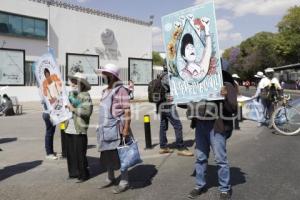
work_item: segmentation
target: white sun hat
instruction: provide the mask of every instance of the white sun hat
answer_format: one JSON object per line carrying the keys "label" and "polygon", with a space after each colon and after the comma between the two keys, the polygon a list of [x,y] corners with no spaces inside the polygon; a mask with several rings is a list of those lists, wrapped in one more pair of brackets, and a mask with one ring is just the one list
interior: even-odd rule
{"label": "white sun hat", "polygon": [[102,75],[103,73],[104,72],[109,73],[113,75],[120,80],[120,69],[119,67],[115,65],[110,63],[111,64],[106,64],[103,68],[94,70],[97,75]]}
{"label": "white sun hat", "polygon": [[76,72],[76,73],[72,75],[68,75],[69,80],[70,79],[74,79],[81,83],[81,84],[85,85],[85,88],[87,91],[91,89],[91,87],[88,81],[87,82],[87,78],[86,75],[80,72]]}

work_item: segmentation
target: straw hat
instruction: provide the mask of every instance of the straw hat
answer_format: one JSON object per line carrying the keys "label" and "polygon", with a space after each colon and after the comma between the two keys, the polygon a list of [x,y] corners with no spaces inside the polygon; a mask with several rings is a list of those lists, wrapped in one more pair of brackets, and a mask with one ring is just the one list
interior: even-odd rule
{"label": "straw hat", "polygon": [[87,80],[87,76],[86,78],[85,74],[78,72],[76,72],[76,73],[72,75],[68,75],[69,80],[70,79],[74,79],[76,80],[85,86],[85,88],[87,91],[91,89],[91,87],[88,81]]}

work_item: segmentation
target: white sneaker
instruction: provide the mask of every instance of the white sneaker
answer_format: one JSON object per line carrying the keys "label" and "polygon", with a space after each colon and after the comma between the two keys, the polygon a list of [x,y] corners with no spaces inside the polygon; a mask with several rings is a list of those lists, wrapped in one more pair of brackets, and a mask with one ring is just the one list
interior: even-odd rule
{"label": "white sneaker", "polygon": [[57,157],[53,154],[50,154],[46,156],[46,159],[49,160],[56,160],[59,158]]}

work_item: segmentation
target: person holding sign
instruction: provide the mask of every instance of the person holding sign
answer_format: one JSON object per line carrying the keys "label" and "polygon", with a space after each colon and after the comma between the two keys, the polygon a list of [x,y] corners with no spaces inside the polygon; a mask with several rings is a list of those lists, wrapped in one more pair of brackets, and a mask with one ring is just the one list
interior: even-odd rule
{"label": "person holding sign", "polygon": [[69,120],[67,124],[66,135],[66,151],[69,175],[69,178],[78,178],[77,184],[83,182],[89,179],[88,162],[86,157],[88,141],[87,136],[87,132],[89,125],[91,115],[93,111],[93,106],[91,98],[88,92],[91,88],[90,84],[89,84],[85,75],[79,72],[69,76],[70,81],[72,90],[69,95],[69,100],[71,104],[66,107],[73,113],[73,117]]}
{"label": "person holding sign", "polygon": [[230,169],[227,157],[226,144],[226,140],[232,135],[233,125],[232,116],[237,114],[237,91],[234,84],[234,81],[229,73],[223,71],[224,86],[219,93],[225,98],[222,101],[206,102],[205,101],[197,104],[192,108],[197,110],[193,112],[193,116],[189,116],[193,122],[193,128],[195,128],[195,139],[196,145],[195,149],[196,159],[195,167],[196,175],[196,187],[189,193],[188,197],[193,199],[200,195],[206,191],[206,181],[205,176],[207,168],[210,149],[210,147],[213,151],[216,163],[218,166],[218,175],[220,195],[220,199],[225,200],[230,199],[231,186],[230,185]]}

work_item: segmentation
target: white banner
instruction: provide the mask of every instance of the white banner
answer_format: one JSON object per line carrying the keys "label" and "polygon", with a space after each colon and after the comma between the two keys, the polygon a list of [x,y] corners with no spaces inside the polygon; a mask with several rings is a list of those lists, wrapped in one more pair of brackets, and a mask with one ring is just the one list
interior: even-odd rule
{"label": "white banner", "polygon": [[256,101],[256,97],[255,99],[244,96],[239,96],[238,99],[239,104],[243,105],[242,106],[242,114],[243,118],[259,122],[263,122],[265,121],[264,108],[261,102]]}
{"label": "white banner", "polygon": [[45,103],[50,114],[51,120],[54,126],[69,119],[72,117],[72,113],[67,109],[65,108],[69,103],[68,97],[66,92],[65,85],[61,77],[61,74],[59,68],[54,59],[53,55],[49,53],[46,53],[38,59],[38,60],[35,64],[35,74],[42,100]]}

